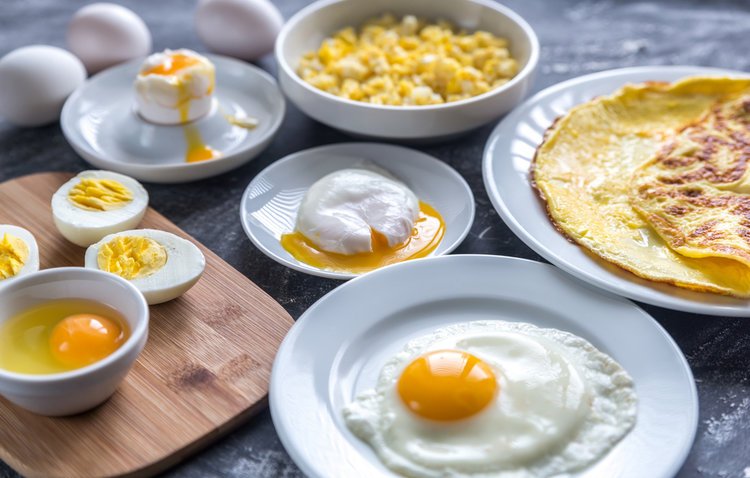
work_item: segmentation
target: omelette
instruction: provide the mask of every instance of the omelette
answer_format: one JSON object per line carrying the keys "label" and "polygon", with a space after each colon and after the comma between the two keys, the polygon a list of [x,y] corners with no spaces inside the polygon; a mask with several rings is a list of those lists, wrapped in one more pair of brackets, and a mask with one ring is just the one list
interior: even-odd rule
{"label": "omelette", "polygon": [[694,290],[750,298],[750,181],[747,164],[750,159],[750,79],[693,77],[674,83],[651,82],[626,86],[609,96],[596,98],[574,108],[550,127],[536,153],[531,169],[532,183],[546,205],[549,217],[560,232],[595,255],[643,278]]}

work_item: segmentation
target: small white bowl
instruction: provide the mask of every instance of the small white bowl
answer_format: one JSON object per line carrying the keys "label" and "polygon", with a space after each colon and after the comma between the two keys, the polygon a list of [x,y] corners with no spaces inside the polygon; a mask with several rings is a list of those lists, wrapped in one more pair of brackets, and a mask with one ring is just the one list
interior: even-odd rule
{"label": "small white bowl", "polygon": [[[352,0],[320,0],[304,8],[287,21],[276,40],[275,51],[281,88],[290,100],[305,113],[320,122],[354,135],[400,140],[434,139],[448,137],[476,128],[493,120],[515,107],[529,92],[539,57],[539,42],[531,27],[518,15],[508,8],[490,0],[382,0],[374,1]],[[306,52],[317,50],[324,39],[343,27],[359,25],[366,20],[387,12],[400,16],[411,14],[432,19],[446,19],[469,31],[484,30],[508,39],[512,56],[519,61],[521,68],[518,74],[506,84],[476,97],[439,105],[413,106],[394,106],[376,105],[345,99],[320,90],[301,79],[296,72],[300,59]]]}
{"label": "small white bowl", "polygon": [[76,298],[102,302],[119,311],[128,323],[131,334],[124,344],[109,356],[91,365],[68,372],[42,375],[22,374],[0,369],[0,394],[13,403],[34,413],[50,416],[64,416],[83,412],[100,404],[112,395],[132,366],[146,343],[148,332],[149,310],[143,295],[129,282],[113,274],[95,270],[73,267],[64,267],[45,270],[22,277],[0,287],[0,323],[35,305],[54,299]]}

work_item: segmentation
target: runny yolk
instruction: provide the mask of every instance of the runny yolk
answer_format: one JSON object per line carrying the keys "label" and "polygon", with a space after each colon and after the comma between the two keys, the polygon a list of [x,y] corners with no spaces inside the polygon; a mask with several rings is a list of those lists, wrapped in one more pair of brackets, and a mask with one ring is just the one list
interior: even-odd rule
{"label": "runny yolk", "polygon": [[417,358],[404,369],[397,383],[397,391],[402,401],[411,412],[423,418],[440,421],[453,421],[468,418],[482,411],[494,398],[499,388],[493,370],[479,358],[467,352],[456,350],[440,350],[427,353]]}
{"label": "runny yolk", "polygon": [[185,160],[187,163],[191,163],[209,160],[217,158],[221,156],[221,152],[216,150],[204,143],[199,131],[195,125],[191,124],[187,124],[183,126],[186,142],[186,151]]}
{"label": "runny yolk", "polygon": [[170,54],[163,63],[156,65],[149,69],[142,72],[141,74],[146,75],[150,74],[157,75],[172,75],[183,69],[199,64],[200,60],[192,56],[180,54]]}
{"label": "runny yolk", "polygon": [[103,359],[118,349],[125,340],[125,334],[121,326],[111,319],[95,314],[79,314],[69,316],[60,321],[53,329],[49,340],[50,350],[54,358],[67,367],[76,368],[82,367]]}
{"label": "runny yolk", "polygon": [[386,237],[376,231],[372,231],[372,252],[347,255],[329,252],[321,250],[310,240],[298,231],[282,235],[280,240],[282,247],[298,260],[309,265],[322,269],[340,272],[363,273],[388,265],[426,256],[433,252],[440,242],[445,232],[445,226],[442,215],[429,205],[420,201],[420,209],[419,216],[414,225],[411,237],[404,243],[393,247],[389,246]]}
{"label": "runny yolk", "polygon": [[18,274],[23,267],[27,260],[29,255],[29,247],[23,240],[11,234],[5,233],[0,241],[0,280],[11,278]]}

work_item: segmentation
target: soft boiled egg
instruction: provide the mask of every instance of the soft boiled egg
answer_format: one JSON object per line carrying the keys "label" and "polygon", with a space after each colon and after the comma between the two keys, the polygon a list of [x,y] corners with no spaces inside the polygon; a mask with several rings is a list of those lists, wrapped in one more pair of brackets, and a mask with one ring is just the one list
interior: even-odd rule
{"label": "soft boiled egg", "polygon": [[306,193],[297,213],[295,231],[281,236],[281,245],[299,261],[321,269],[344,272],[362,273],[390,264],[428,255],[437,247],[444,233],[444,223],[440,214],[429,205],[423,202],[403,183],[383,173],[370,170],[353,168],[340,170],[325,176],[312,185]]}
{"label": "soft boiled egg", "polygon": [[126,231],[109,235],[87,249],[85,256],[85,267],[101,270],[115,274],[129,281],[140,290],[150,305],[157,304],[177,298],[189,290],[200,278],[205,268],[205,256],[194,244],[171,233],[149,229]]}
{"label": "soft boiled egg", "polygon": [[35,272],[39,270],[39,254],[37,242],[32,234],[27,230],[18,226],[8,225],[0,225],[0,284],[4,281],[30,273]]}
{"label": "soft boiled egg", "polygon": [[136,180],[120,174],[107,171],[83,171],[61,186],[53,196],[51,205],[55,225],[65,238],[79,246],[86,247],[98,241],[107,235],[137,227],[144,215],[148,204],[148,193]]}
{"label": "soft boiled egg", "polygon": [[383,367],[375,389],[364,392],[343,410],[344,419],[350,430],[373,448],[385,465],[398,473],[416,477],[466,476],[509,477],[544,477],[575,472],[601,458],[633,427],[636,417],[636,397],[632,379],[614,360],[580,337],[554,329],[542,329],[529,324],[494,321],[479,321],[448,326],[412,341]]}

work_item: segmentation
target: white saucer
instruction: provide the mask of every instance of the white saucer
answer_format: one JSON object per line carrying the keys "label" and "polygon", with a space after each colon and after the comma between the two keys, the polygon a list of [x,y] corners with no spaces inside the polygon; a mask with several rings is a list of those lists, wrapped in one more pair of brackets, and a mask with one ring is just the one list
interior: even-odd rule
{"label": "white saucer", "polygon": [[530,185],[529,166],[545,131],[557,117],[566,113],[571,107],[601,95],[609,95],[626,84],[652,80],[663,81],[674,81],[687,76],[698,75],[747,76],[747,73],[713,68],[664,66],[618,69],[576,78],[551,87],[534,96],[503,119],[492,133],[485,148],[483,164],[484,184],[493,205],[505,222],[519,238],[540,255],[567,272],[598,287],[635,300],[671,309],[697,313],[726,316],[750,316],[750,301],[707,293],[695,292],[665,284],[648,281],[586,253],[583,248],[570,242],[558,232],[548,218],[545,208]]}
{"label": "white saucer", "polygon": [[[186,140],[183,126],[156,125],[145,121],[134,110],[134,82],[143,60],[138,60],[114,67],[92,77],[72,94],[65,103],[61,116],[61,124],[64,135],[76,152],[95,167],[122,173],[143,181],[166,183],[186,182],[214,176],[239,167],[262,152],[270,142],[280,126],[285,112],[285,101],[274,79],[264,71],[250,64],[217,55],[204,55],[214,63],[216,69],[215,104],[210,113],[192,123],[199,131],[204,143],[223,153],[222,158],[194,163],[185,163]],[[254,117],[260,121],[254,130],[231,125],[226,115]]]}
{"label": "white saucer", "polygon": [[390,477],[395,475],[382,465],[369,446],[355,437],[345,426],[340,410],[361,392],[374,387],[382,365],[410,340],[446,325],[478,320],[520,321],[567,331],[581,336],[619,362],[633,378],[638,396],[638,413],[636,427],[600,461],[574,476],[590,478],[608,476],[624,478],[671,478],[676,474],[691,448],[698,421],[697,393],[689,366],[676,344],[656,321],[630,301],[595,289],[551,266],[517,258],[473,255],[455,255],[402,263],[369,273],[338,287],[307,310],[293,326],[278,351],[272,370],[269,399],[273,422],[283,444],[297,465],[310,477]]}
{"label": "white saucer", "polygon": [[420,199],[433,206],[443,217],[446,226],[444,237],[432,255],[444,255],[455,249],[467,235],[473,222],[475,207],[472,192],[465,180],[451,167],[436,158],[412,149],[379,143],[344,143],[313,148],[290,155],[277,161],[258,174],[248,186],[243,196],[240,211],[243,228],[250,239],[267,256],[286,266],[299,271],[318,276],[339,279],[350,279],[356,274],[325,271],[298,261],[283,248],[279,241],[281,235],[294,230],[297,210],[307,189],[320,178],[337,170],[360,166],[369,162],[386,170],[408,185]]}

